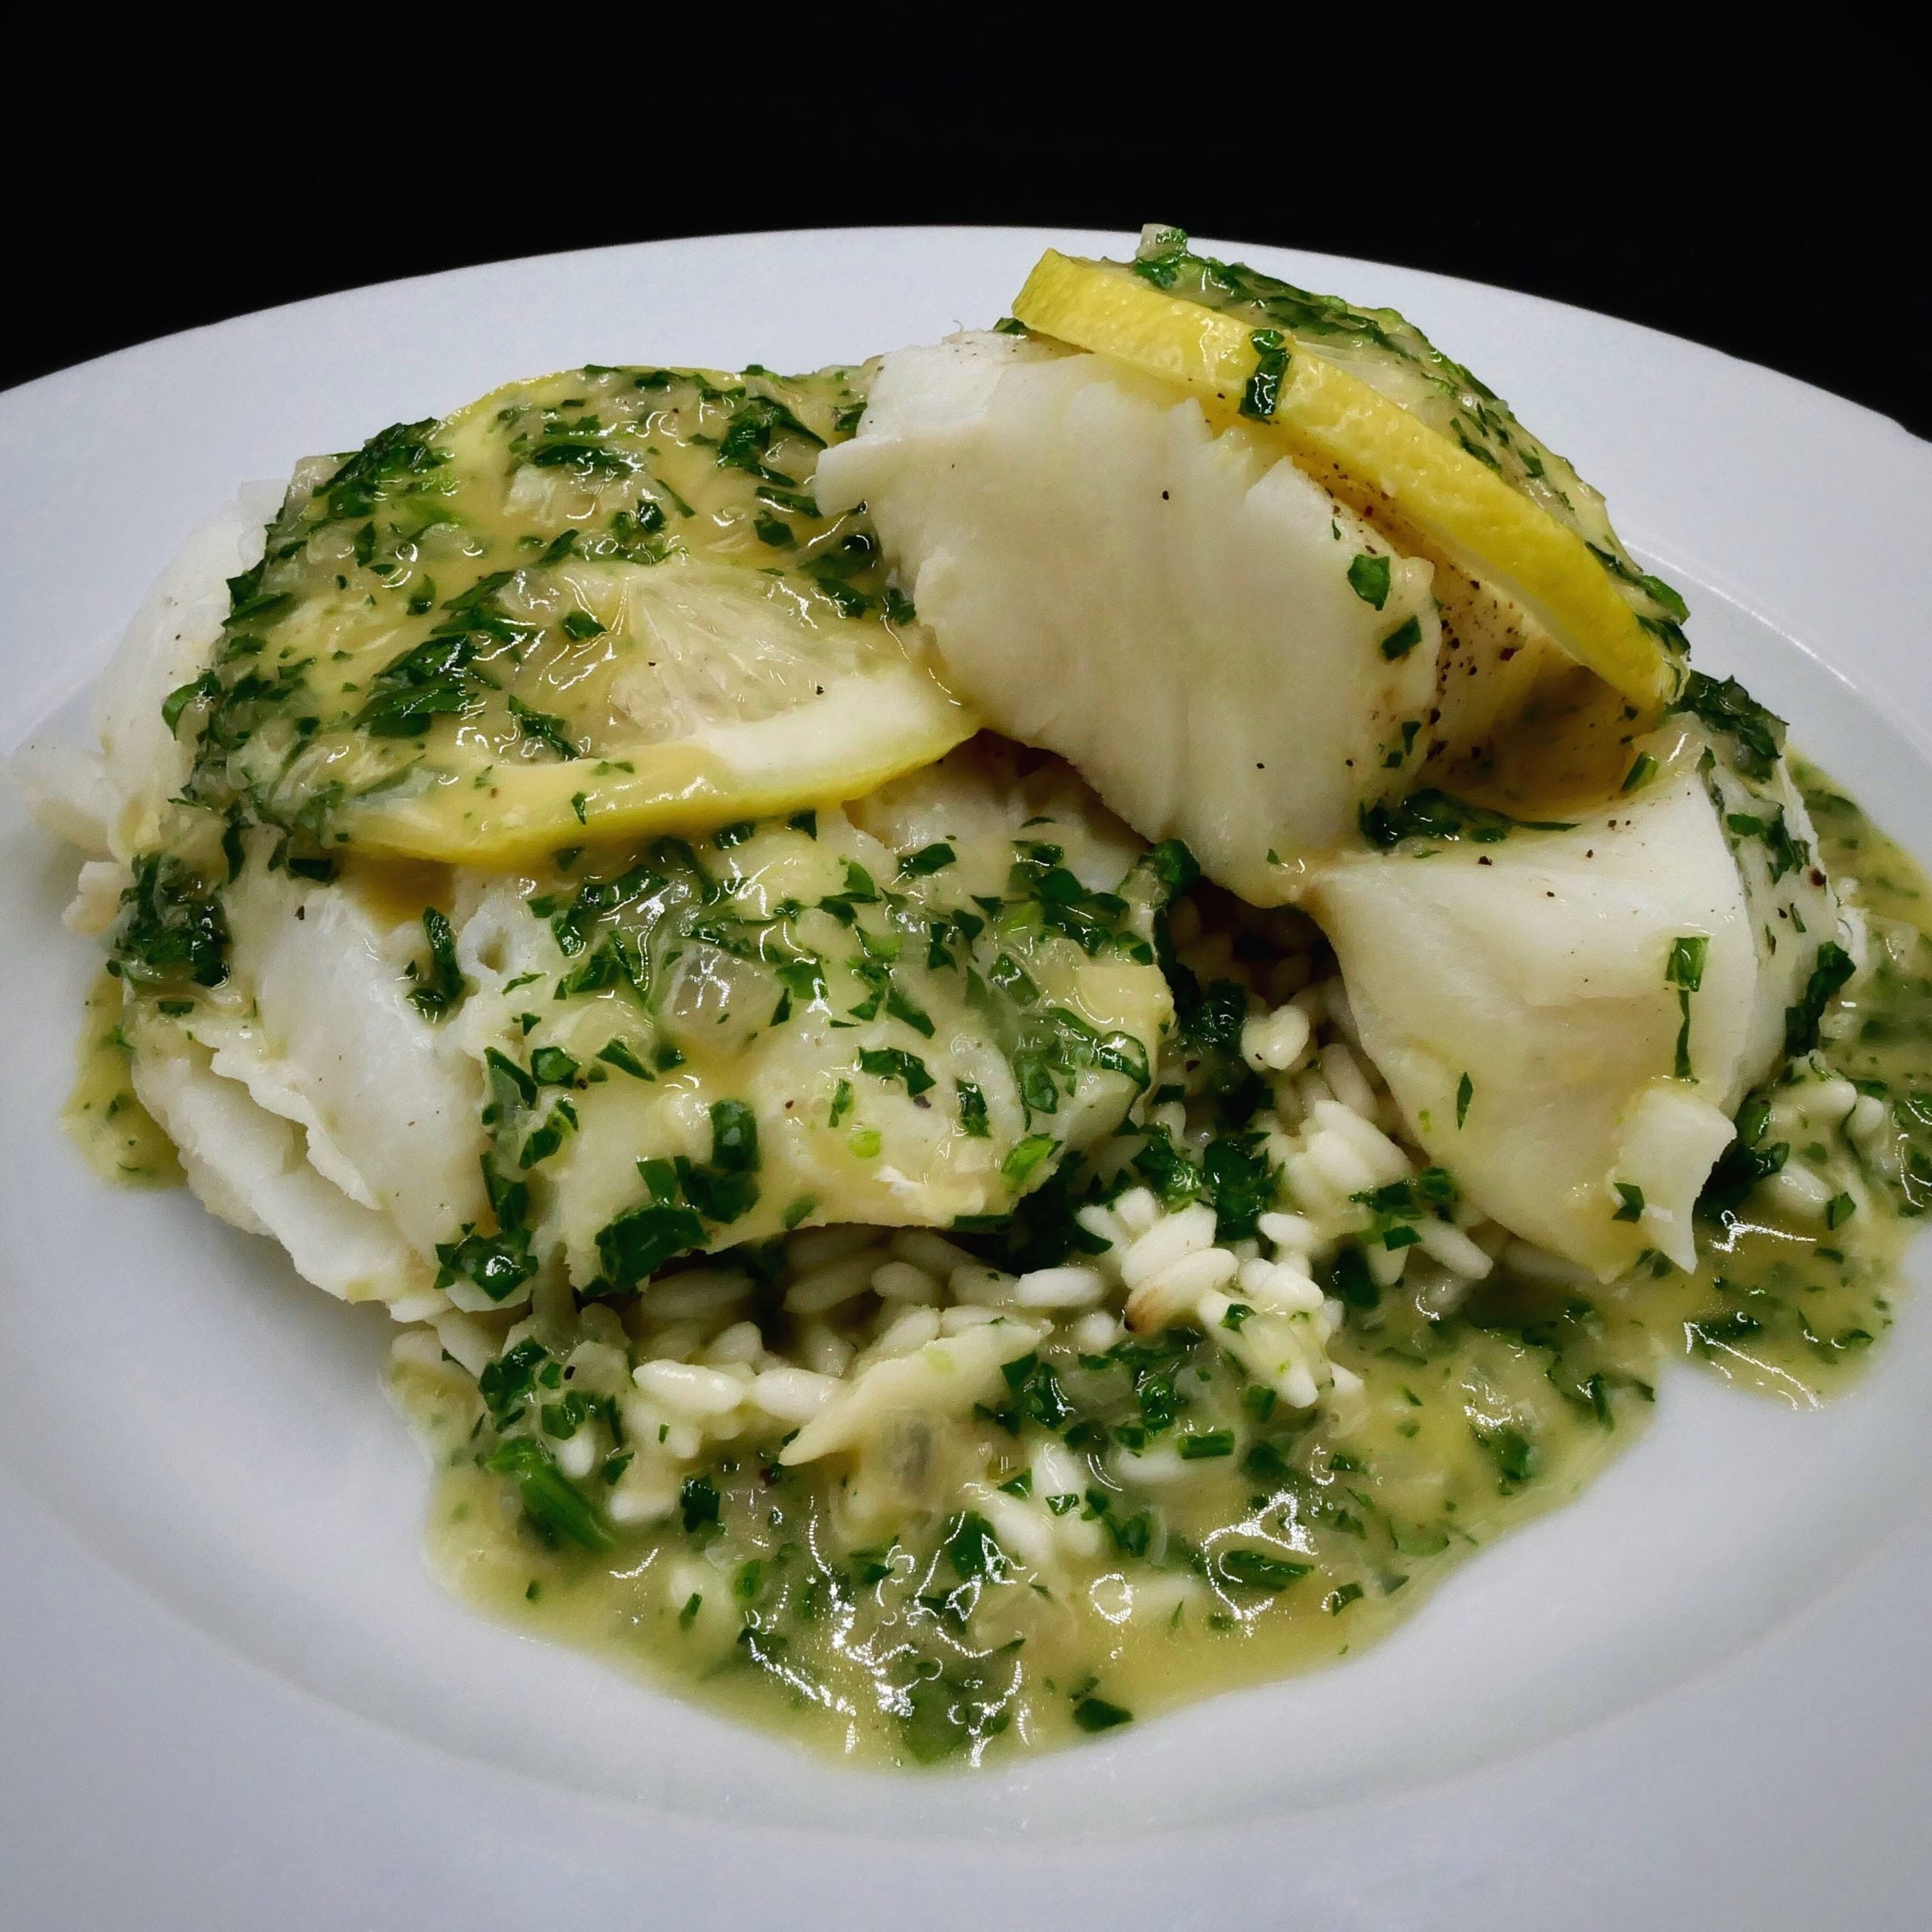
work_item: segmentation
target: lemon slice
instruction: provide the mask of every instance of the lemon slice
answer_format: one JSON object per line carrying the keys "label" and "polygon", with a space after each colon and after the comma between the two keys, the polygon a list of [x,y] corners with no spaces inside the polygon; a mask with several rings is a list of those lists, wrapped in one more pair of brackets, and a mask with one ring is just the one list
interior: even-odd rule
{"label": "lemon slice", "polygon": [[[1477,577],[1506,591],[1546,628],[1558,647],[1647,712],[1667,704],[1679,688],[1676,594],[1638,571],[1611,534],[1592,543],[1600,499],[1564,491],[1585,504],[1574,528],[1507,478],[1487,432],[1515,426],[1500,408],[1470,415],[1459,442],[1414,408],[1417,371],[1395,368],[1400,349],[1377,357],[1386,387],[1410,393],[1399,401],[1294,331],[1268,325],[1271,288],[1299,298],[1297,314],[1359,318],[1387,340],[1382,311],[1371,317],[1309,297],[1241,269],[1246,286],[1196,275],[1192,293],[1209,283],[1229,308],[1169,291],[1188,284],[1183,266],[1202,260],[1173,247],[1142,269],[1046,253],[1013,304],[1014,315],[1029,329],[1191,390],[1215,420],[1244,420],[1276,438],[1303,466],[1339,473]],[[1515,446],[1537,469],[1548,474],[1547,452],[1520,432]],[[1363,331],[1334,328],[1343,346],[1361,352]],[[1435,365],[1472,379],[1438,356]]]}
{"label": "lemon slice", "polygon": [[851,798],[942,756],[978,725],[928,667],[928,634],[888,578],[865,515],[820,516],[812,491],[819,454],[851,434],[863,404],[849,371],[804,377],[592,367],[508,386],[441,422],[394,426],[346,460],[304,466],[268,537],[264,565],[233,583],[231,614],[202,677],[174,694],[166,715],[195,753],[186,795],[203,805],[282,828],[291,863],[317,867],[340,850],[503,868],[592,839],[687,832]]}
{"label": "lemon slice", "polygon": [[[752,571],[692,560],[655,566],[580,567],[555,574],[575,610],[603,612],[609,652],[564,689],[555,670],[518,681],[547,730],[591,748],[576,757],[520,757],[514,740],[505,755],[484,749],[417,768],[401,785],[342,808],[335,820],[353,848],[371,853],[488,866],[521,863],[565,844],[670,832],[692,832],[863,796],[891,779],[933,761],[976,731],[977,720],[904,651],[884,623],[829,614]],[[515,717],[526,743],[535,726],[529,709]]]}

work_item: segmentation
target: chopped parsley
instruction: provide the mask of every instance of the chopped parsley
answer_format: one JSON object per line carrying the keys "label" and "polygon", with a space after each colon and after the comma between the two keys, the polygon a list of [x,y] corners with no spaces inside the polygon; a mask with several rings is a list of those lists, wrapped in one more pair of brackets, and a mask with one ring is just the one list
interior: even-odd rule
{"label": "chopped parsley", "polygon": [[419,1014],[433,1023],[446,1018],[459,1007],[470,989],[470,983],[462,973],[456,955],[453,932],[448,918],[434,906],[426,908],[421,918],[429,952],[427,966],[411,965],[409,971],[416,983],[408,997]]}
{"label": "chopped parsley", "polygon": [[571,734],[562,718],[534,709],[512,693],[507,696],[507,708],[519,724],[526,742],[551,751],[563,760],[574,760],[583,754]]}
{"label": "chopped parsley", "polygon": [[1452,842],[1466,839],[1478,844],[1499,843],[1518,830],[1564,831],[1574,829],[1571,822],[1519,820],[1504,814],[1473,804],[1432,787],[1422,789],[1397,801],[1382,801],[1362,805],[1358,812],[1359,829],[1369,845],[1386,850],[1410,840],[1434,840]]}
{"label": "chopped parsley", "polygon": [[1352,559],[1347,569],[1348,582],[1357,596],[1379,611],[1384,608],[1391,587],[1392,560],[1389,556],[1358,554]]}
{"label": "chopped parsley", "polygon": [[1100,1733],[1132,1722],[1132,1713],[1128,1709],[1089,1694],[1079,1699],[1073,1706],[1073,1721],[1079,1729],[1091,1734]]}
{"label": "chopped parsley", "polygon": [[909,1096],[915,1097],[934,1088],[936,1081],[921,1058],[901,1048],[863,1049],[857,1057],[861,1072],[887,1082],[897,1081],[903,1084]]}
{"label": "chopped parsley", "polygon": [[1821,944],[1801,998],[1796,1004],[1786,1009],[1785,1051],[1793,1059],[1810,1051],[1817,1044],[1824,1014],[1840,990],[1853,976],[1856,964],[1848,953],[1833,940]]}
{"label": "chopped parsley", "polygon": [[1285,337],[1276,329],[1261,329],[1251,332],[1248,340],[1257,356],[1257,365],[1244,386],[1238,413],[1244,417],[1265,422],[1274,420],[1282,385],[1291,358]]}
{"label": "chopped parsley", "polygon": [[132,983],[148,988],[187,982],[205,988],[220,986],[229,977],[229,931],[217,888],[209,886],[183,862],[170,854],[143,854],[133,862],[133,882],[122,893],[121,918],[114,935],[108,971]]}
{"label": "chopped parsley", "polygon": [[1406,657],[1422,640],[1423,633],[1420,618],[1412,614],[1381,640],[1380,648],[1383,659],[1393,662]]}
{"label": "chopped parsley", "polygon": [[1735,678],[1716,681],[1695,670],[1687,674],[1683,690],[1672,708],[1674,712],[1690,714],[1727,742],[1732,762],[1742,777],[1761,782],[1771,778],[1783,752],[1785,723],[1755,700]]}

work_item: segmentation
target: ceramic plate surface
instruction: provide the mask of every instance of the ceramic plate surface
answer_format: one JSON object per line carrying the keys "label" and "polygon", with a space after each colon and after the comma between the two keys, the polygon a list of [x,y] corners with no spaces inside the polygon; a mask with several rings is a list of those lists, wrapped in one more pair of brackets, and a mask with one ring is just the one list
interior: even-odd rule
{"label": "ceramic plate surface", "polygon": [[[432,1583],[420,1552],[428,1472],[377,1382],[388,1321],[303,1287],[270,1246],[214,1223],[187,1195],[118,1193],[95,1183],[56,1129],[93,949],[58,924],[73,864],[0,796],[0,1923],[14,1927],[310,1928],[564,1924],[1214,1927],[1921,1926],[1932,1918],[1932,1677],[1923,1638],[1932,1558],[1932,1247],[1915,1256],[1899,1324],[1863,1389],[1816,1414],[1744,1397],[1687,1369],[1666,1378],[1656,1426],[1584,1496],[1467,1564],[1389,1642],[1356,1660],[986,1775],[892,1777],[844,1770],[472,1617]],[[532,260],[337,295],[140,346],[0,397],[0,747],[57,718],[79,734],[84,688],[168,555],[237,485],[534,372],[587,361],[814,368],[995,319],[1044,246],[1119,254],[1125,238],[1007,230],[872,230],[706,239]],[[1932,865],[1932,451],[1884,418],[1780,377],[1644,329],[1514,294],[1368,263],[1208,243],[1303,284],[1401,308],[1603,488],[1632,549],[1686,592],[1699,665],[1740,675],[1891,833]]]}

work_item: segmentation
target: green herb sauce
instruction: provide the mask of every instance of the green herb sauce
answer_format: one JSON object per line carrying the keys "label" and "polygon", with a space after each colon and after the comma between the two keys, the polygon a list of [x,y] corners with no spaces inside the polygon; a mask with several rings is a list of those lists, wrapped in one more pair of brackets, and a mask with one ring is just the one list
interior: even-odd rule
{"label": "green herb sauce", "polygon": [[[1932,961],[1925,881],[1909,859],[1814,771],[1801,774],[1826,864],[1857,880],[1870,922],[1873,970],[1827,1001],[1820,1047],[1745,1108],[1739,1145],[1712,1180],[1695,1274],[1647,1268],[1611,1288],[1534,1278],[1504,1266],[1451,1311],[1412,1287],[1378,1292],[1353,1244],[1336,1259],[1331,1287],[1349,1309],[1329,1353],[1363,1384],[1340,1426],[1331,1408],[1291,1413],[1245,1375],[1219,1336],[1182,1327],[1083,1353],[1064,1323],[1003,1371],[1004,1391],[955,1426],[909,1418],[856,1460],[785,1467],[780,1426],[724,1445],[663,1523],[626,1531],[595,1507],[637,1447],[611,1441],[587,1481],[564,1482],[543,1448],[490,1451],[509,1419],[598,1371],[568,1319],[481,1389],[450,1369],[401,1368],[397,1389],[433,1445],[441,1474],[430,1536],[437,1565],[455,1589],[516,1626],[583,1647],[728,1711],[863,1762],[973,1761],[1110,1730],[1219,1690],[1337,1660],[1388,1632],[1462,1559],[1540,1512],[1571,1499],[1644,1426],[1673,1358],[1805,1407],[1846,1386],[1890,1324],[1897,1261],[1932,1192]],[[1239,1131],[1255,1100],[1235,1050],[1244,995],[1232,981],[1192,987],[1175,982],[1190,1066],[1188,1105],[1217,1107],[1228,1124],[1198,1166],[1150,1131],[1134,1171],[1170,1200],[1208,1199],[1226,1239],[1251,1232],[1273,1187]],[[963,1239],[1016,1269],[1079,1259],[1076,1171],[1064,1171],[1017,1218]],[[1432,1172],[1376,1198],[1369,1239],[1400,1241],[1453,1184]],[[783,1263],[740,1250],[759,1281],[752,1318],[782,1341]],[[656,1333],[648,1297],[625,1318],[634,1341]],[[610,1361],[626,1361],[617,1316],[603,1311]],[[1781,1176],[1801,1166],[1810,1192],[1786,1195]],[[1840,1119],[1847,1079],[1864,1109]]]}
{"label": "green herb sauce", "polygon": [[131,1079],[129,1051],[122,1029],[123,998],[121,982],[105,971],[97,975],[87,995],[74,1083],[61,1116],[62,1124],[94,1170],[105,1180],[134,1186],[165,1186],[180,1184],[183,1173],[174,1145],[136,1097]]}

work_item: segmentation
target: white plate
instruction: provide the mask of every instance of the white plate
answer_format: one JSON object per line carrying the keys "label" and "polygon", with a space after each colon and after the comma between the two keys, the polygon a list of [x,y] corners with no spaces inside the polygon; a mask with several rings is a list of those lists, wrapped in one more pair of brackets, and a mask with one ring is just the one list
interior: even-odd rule
{"label": "white plate", "polygon": [[[269,1247],[215,1224],[186,1196],[121,1194],[95,1184],[54,1128],[91,949],[57,924],[71,862],[0,799],[5,1273],[0,1300],[0,1918],[9,1927],[423,1927],[522,1924],[1208,1925],[1417,1926],[1922,1924],[1932,1906],[1923,1605],[1932,1576],[1932,1308],[1921,1287],[1863,1389],[1817,1414],[1749,1400],[1687,1371],[1667,1377],[1655,1429],[1582,1499],[1469,1564],[1392,1641],[1358,1659],[989,1775],[888,1778],[841,1770],[470,1617],[429,1583],[418,1552],[426,1472],[377,1384],[386,1321],[303,1288]],[[133,349],[0,397],[1,745],[73,698],[181,536],[244,481],[465,401],[506,378],[587,360],[811,367],[995,318],[1043,245],[1119,253],[1124,238],[989,229],[798,233],[673,243],[521,262],[334,296]],[[1376,265],[1246,249],[1257,265],[1406,311],[1606,489],[1626,537],[1689,595],[1699,663],[1740,673],[1894,832],[1932,862],[1930,451],[1884,419],[1785,379],[1652,332],[1528,298]]]}

